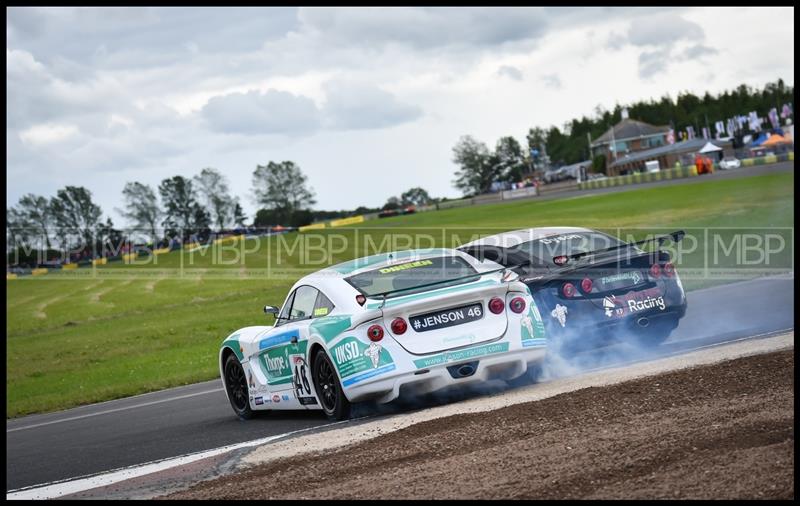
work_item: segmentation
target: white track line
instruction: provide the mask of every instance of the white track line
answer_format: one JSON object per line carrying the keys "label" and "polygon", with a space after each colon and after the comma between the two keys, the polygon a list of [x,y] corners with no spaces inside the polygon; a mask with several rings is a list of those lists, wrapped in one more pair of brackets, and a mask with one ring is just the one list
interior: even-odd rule
{"label": "white track line", "polygon": [[319,429],[353,421],[353,419],[307,428],[240,443],[225,446],[214,449],[132,466],[100,474],[79,478],[73,478],[15,490],[7,492],[6,500],[19,500],[52,499],[113,484],[122,481],[150,474],[219,455],[235,450],[262,445],[271,441],[307,431]]}
{"label": "white track line", "polygon": [[64,422],[71,421],[112,413],[168,402],[216,392],[223,391],[222,387],[216,389],[177,396],[159,400],[127,406],[91,413],[38,423],[25,426],[7,429],[7,433],[35,428]]}

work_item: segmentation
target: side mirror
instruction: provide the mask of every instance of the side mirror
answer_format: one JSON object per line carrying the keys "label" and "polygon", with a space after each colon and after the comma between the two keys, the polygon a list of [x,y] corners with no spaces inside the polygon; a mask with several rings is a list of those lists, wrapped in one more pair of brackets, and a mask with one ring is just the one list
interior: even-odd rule
{"label": "side mirror", "polygon": [[263,311],[264,309],[264,313],[268,315],[270,314],[275,315],[276,319],[279,312],[279,308],[275,307],[276,306],[265,305]]}

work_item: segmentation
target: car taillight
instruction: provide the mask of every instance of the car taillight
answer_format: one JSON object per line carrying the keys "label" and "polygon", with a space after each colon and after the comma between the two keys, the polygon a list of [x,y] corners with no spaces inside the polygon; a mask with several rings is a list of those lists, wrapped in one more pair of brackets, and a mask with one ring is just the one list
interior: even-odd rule
{"label": "car taillight", "polygon": [[562,292],[564,296],[570,298],[574,296],[575,294],[575,287],[572,283],[566,282],[562,287]]}
{"label": "car taillight", "polygon": [[653,264],[650,268],[649,272],[652,277],[655,278],[659,278],[661,273],[661,270],[659,264]]}
{"label": "car taillight", "polygon": [[591,292],[593,284],[592,280],[591,279],[587,277],[582,280],[580,286],[582,291],[587,294]]}
{"label": "car taillight", "polygon": [[664,265],[663,270],[664,274],[669,277],[673,277],[675,273],[675,269],[674,265],[670,262],[668,262]]}
{"label": "car taillight", "polygon": [[493,297],[489,302],[488,306],[490,311],[495,314],[499,314],[503,312],[505,306],[503,300],[497,297]]}
{"label": "car taillight", "polygon": [[515,313],[521,313],[525,310],[526,306],[525,300],[521,297],[515,297],[510,301],[509,306],[511,310]]}
{"label": "car taillight", "polygon": [[370,340],[374,342],[380,341],[383,337],[384,333],[383,328],[379,325],[372,325],[367,329],[367,334]]}
{"label": "car taillight", "polygon": [[397,335],[401,335],[406,332],[407,328],[407,322],[402,318],[397,317],[391,323],[391,329],[393,333]]}

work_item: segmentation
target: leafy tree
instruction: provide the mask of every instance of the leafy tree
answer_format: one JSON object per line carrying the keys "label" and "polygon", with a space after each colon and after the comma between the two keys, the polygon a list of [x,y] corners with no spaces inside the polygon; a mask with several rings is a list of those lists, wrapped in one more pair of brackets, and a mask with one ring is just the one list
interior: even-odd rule
{"label": "leafy tree", "polygon": [[200,195],[207,209],[209,210],[212,221],[219,231],[224,229],[233,217],[235,205],[229,193],[229,188],[225,177],[215,169],[211,168],[204,168],[199,175],[194,176],[194,180]]}
{"label": "leafy tree", "polygon": [[398,209],[402,207],[402,202],[397,196],[392,196],[388,198],[386,203],[382,206],[381,210],[393,210]]}
{"label": "leafy tree", "polygon": [[92,201],[91,192],[83,187],[68,186],[57,191],[57,195],[51,199],[49,208],[65,249],[68,248],[70,237],[76,237],[82,240],[84,245],[91,245],[94,233],[99,223],[102,212],[100,207]]}
{"label": "leafy tree", "polygon": [[284,216],[291,216],[295,210],[309,209],[316,203],[313,190],[307,186],[307,179],[298,166],[290,161],[284,161],[280,163],[270,162],[266,165],[258,165],[252,178],[256,203],[268,209],[277,211]]}
{"label": "leafy tree", "polygon": [[38,244],[50,250],[51,246],[50,237],[50,229],[52,225],[52,215],[49,208],[48,198],[31,194],[27,194],[20,198],[18,204],[7,211],[8,227],[13,230],[10,241],[20,241],[30,246]]}
{"label": "leafy tree", "polygon": [[499,138],[493,156],[495,163],[500,165],[499,169],[501,172],[500,176],[502,180],[509,181],[520,181],[523,175],[526,171],[526,166],[523,152],[521,146],[517,140],[510,136]]}
{"label": "leafy tree", "polygon": [[592,172],[606,174],[607,165],[606,164],[606,158],[604,154],[599,154],[593,158],[592,163]]}
{"label": "leafy tree", "polygon": [[422,206],[430,204],[433,201],[427,191],[420,187],[414,187],[401,194],[400,199],[402,205],[405,206],[409,205]]}
{"label": "leafy tree", "polygon": [[234,199],[233,220],[235,225],[239,227],[246,227],[245,222],[247,217],[244,213],[239,201],[238,202],[238,197]]}
{"label": "leafy tree", "polygon": [[125,218],[133,222],[135,227],[140,230],[146,230],[150,235],[151,241],[156,241],[158,236],[156,228],[159,217],[163,214],[159,206],[156,194],[150,186],[137,182],[127,182],[123,190],[123,197],[125,201],[125,209],[117,209],[117,212]]}
{"label": "leafy tree", "polygon": [[459,189],[465,194],[475,194],[488,192],[492,184],[501,173],[501,167],[492,158],[485,144],[476,140],[470,136],[462,136],[453,149],[454,161],[460,168],[456,172],[456,178],[453,182],[454,186]]}
{"label": "leafy tree", "polygon": [[197,201],[194,187],[191,180],[180,176],[176,176],[163,180],[159,187],[159,191],[164,207],[164,219],[162,223],[170,236],[179,236],[182,242],[191,235],[208,228],[210,221],[209,215]]}

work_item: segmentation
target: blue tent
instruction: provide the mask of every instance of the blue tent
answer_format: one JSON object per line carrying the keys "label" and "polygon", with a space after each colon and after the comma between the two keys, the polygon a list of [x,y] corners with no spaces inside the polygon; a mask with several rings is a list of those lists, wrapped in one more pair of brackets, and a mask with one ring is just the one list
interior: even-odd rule
{"label": "blue tent", "polygon": [[765,132],[761,132],[758,137],[754,142],[753,140],[752,146],[757,146],[761,144],[766,141],[769,137],[769,135]]}

